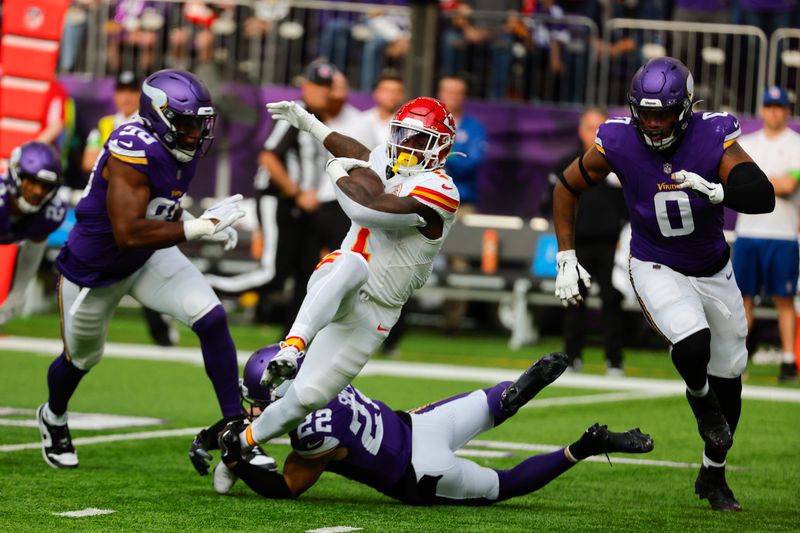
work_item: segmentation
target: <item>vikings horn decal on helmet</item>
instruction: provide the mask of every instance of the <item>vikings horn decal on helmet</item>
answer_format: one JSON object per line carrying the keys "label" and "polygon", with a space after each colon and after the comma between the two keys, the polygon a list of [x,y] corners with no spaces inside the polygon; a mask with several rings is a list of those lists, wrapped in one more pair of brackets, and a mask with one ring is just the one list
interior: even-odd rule
{"label": "vikings horn decal on helmet", "polygon": [[[260,384],[263,372],[281,349],[279,344],[274,344],[261,348],[252,354],[245,365],[243,372],[243,377],[240,382],[240,388],[243,402],[251,409],[254,404],[262,408],[283,396],[292,382],[294,376],[275,388]],[[298,361],[298,371],[302,364],[303,358]]]}
{"label": "vikings horn decal on helmet", "polygon": [[[692,113],[694,83],[692,75],[688,68],[679,60],[669,57],[661,57],[650,60],[637,71],[632,79],[629,94],[629,103],[633,120],[649,147],[658,150],[663,150],[673,145],[685,131],[688,126]],[[675,113],[676,120],[666,128],[657,130],[647,129],[642,122],[641,114],[650,111]]]}
{"label": "vikings horn decal on helmet", "polygon": [[440,101],[429,97],[420,97],[412,100],[402,106],[390,123],[390,136],[387,146],[387,156],[393,171],[402,175],[410,175],[442,168],[455,140],[456,127],[454,117]]}
{"label": "vikings horn decal on helmet", "polygon": [[139,114],[142,122],[179,162],[187,162],[194,158],[203,157],[211,147],[216,116],[209,90],[201,79],[188,72],[177,70],[161,70],[147,77],[143,83],[140,99]]}
{"label": "vikings horn decal on helmet", "polygon": [[[54,197],[63,181],[62,167],[59,155],[51,145],[34,141],[30,141],[16,148],[12,152],[9,162],[9,173],[11,177],[11,191],[20,210],[24,213],[29,214],[36,213]],[[44,183],[52,187],[44,198],[36,205],[32,205],[24,199],[22,192],[22,179],[28,179]]]}

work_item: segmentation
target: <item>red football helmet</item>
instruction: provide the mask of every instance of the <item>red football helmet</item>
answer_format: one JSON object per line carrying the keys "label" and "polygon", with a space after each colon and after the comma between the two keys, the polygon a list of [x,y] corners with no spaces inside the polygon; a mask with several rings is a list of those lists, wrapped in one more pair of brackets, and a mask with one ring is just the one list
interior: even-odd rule
{"label": "red football helmet", "polygon": [[411,175],[443,167],[454,142],[456,129],[454,118],[442,102],[430,97],[418,97],[403,105],[390,122],[390,134],[387,146],[387,155],[393,171],[405,175]]}

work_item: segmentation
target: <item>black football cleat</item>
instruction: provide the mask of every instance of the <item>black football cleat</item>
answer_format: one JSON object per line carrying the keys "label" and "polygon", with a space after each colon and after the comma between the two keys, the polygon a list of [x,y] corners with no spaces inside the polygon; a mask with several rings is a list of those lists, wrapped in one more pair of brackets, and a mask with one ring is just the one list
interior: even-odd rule
{"label": "black football cleat", "polygon": [[725,477],[725,468],[708,467],[702,466],[695,482],[695,493],[702,499],[707,499],[713,510],[740,512],[742,508],[727,484]]}
{"label": "black football cleat", "polygon": [[780,368],[778,379],[779,382],[796,382],[798,379],[798,370],[796,364],[792,362],[793,363],[781,363]]}
{"label": "black football cleat", "polygon": [[647,453],[653,450],[654,443],[650,435],[642,433],[638,427],[624,432],[611,432],[607,426],[596,423],[587,429],[578,441],[569,447],[572,453],[580,459],[596,455],[618,452],[627,453]]}
{"label": "black football cleat", "polygon": [[530,367],[513,383],[504,390],[501,396],[501,407],[508,414],[513,415],[524,405],[539,393],[542,389],[556,380],[568,367],[568,358],[566,354],[561,352],[554,352],[542,357]]}
{"label": "black football cleat", "polygon": [[49,423],[45,420],[43,412],[46,404],[39,405],[36,415],[42,441],[42,454],[46,463],[53,468],[77,468],[79,465],[78,456],[73,446],[69,429],[67,425],[54,425]]}
{"label": "black football cleat", "polygon": [[723,414],[716,396],[711,389],[705,397],[696,397],[690,394],[687,389],[686,396],[689,404],[694,414],[697,421],[699,434],[705,443],[713,449],[717,451],[724,452],[731,448],[733,442],[733,438],[730,427]]}

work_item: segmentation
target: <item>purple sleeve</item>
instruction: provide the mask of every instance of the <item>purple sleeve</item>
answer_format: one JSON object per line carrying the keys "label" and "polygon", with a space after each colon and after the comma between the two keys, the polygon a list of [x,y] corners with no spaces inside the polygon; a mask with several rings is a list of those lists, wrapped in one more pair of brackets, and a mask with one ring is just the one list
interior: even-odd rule
{"label": "purple sleeve", "polygon": [[726,112],[704,112],[702,115],[703,120],[708,122],[714,134],[718,136],[724,149],[726,149],[741,136],[741,129],[738,119],[734,116]]}
{"label": "purple sleeve", "polygon": [[158,142],[152,135],[136,123],[128,123],[122,125],[112,132],[106,144],[106,148],[110,152],[111,156],[133,167],[142,173],[149,174],[148,169],[148,147]]}

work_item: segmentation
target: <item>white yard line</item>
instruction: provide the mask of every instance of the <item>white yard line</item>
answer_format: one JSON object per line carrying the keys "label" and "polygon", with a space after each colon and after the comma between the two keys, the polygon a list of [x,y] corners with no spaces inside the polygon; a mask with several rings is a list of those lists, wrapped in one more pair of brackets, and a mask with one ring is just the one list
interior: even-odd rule
{"label": "white yard line", "polygon": [[[471,381],[488,384],[506,380],[515,380],[519,375],[519,370],[425,363],[416,363],[396,361],[371,360],[361,372],[362,376],[388,376],[429,379]],[[621,397],[617,400],[605,395],[605,401],[619,401],[672,395],[683,396],[685,388],[682,382],[674,380],[624,377],[611,377],[596,375],[567,373],[550,386],[596,390],[642,392],[644,396]],[[108,343],[105,348],[104,357],[141,360],[178,362],[202,365],[202,358],[199,348],[163,347],[136,344]],[[6,336],[0,338],[0,351],[26,352],[54,357],[63,350],[61,340]],[[744,385],[742,395],[745,399],[781,402],[800,403],[800,389],[748,385]],[[251,353],[240,351],[238,357],[240,366],[246,362]],[[568,399],[557,400],[568,404]]]}
{"label": "white yard line", "polygon": [[90,516],[97,516],[111,514],[117,511],[108,509],[107,509],[88,508],[81,510],[56,513],[51,513],[56,516],[75,518],[78,518]]}
{"label": "white yard line", "polygon": [[332,527],[323,527],[316,529],[306,529],[306,533],[347,533],[350,531],[362,531],[365,529],[362,527],[340,526],[334,526]]}
{"label": "white yard line", "polygon": [[[474,440],[469,443],[468,447],[458,451],[458,455],[472,457],[509,457],[513,451],[533,452],[551,452],[563,448],[563,446],[543,444],[519,443],[500,441]],[[125,433],[73,439],[73,445],[81,446],[114,442],[122,442],[163,438],[193,436],[204,428],[178,428],[178,429]],[[614,456],[612,463],[679,468],[698,468],[700,464],[670,461],[633,459]],[[0,453],[39,449],[42,443],[38,442],[6,445],[0,445]],[[290,445],[290,441],[287,437],[270,440],[270,444],[283,445]],[[606,462],[605,457],[589,457],[586,461],[601,462]]]}

